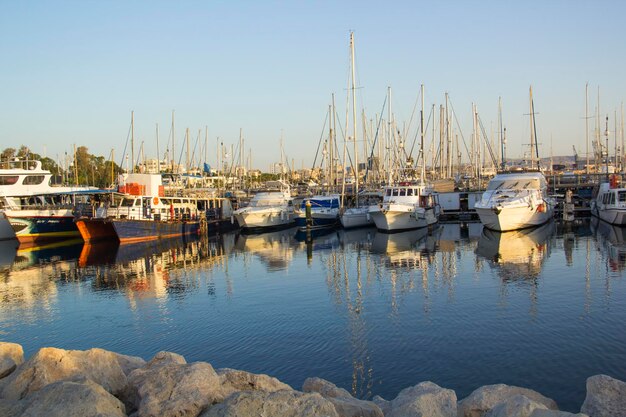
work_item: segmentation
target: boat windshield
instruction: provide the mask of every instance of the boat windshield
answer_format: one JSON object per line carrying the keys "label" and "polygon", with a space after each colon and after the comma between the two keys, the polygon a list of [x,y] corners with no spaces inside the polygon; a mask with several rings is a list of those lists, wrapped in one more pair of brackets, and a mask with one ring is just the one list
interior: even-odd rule
{"label": "boat windshield", "polygon": [[531,179],[520,178],[516,179],[512,179],[500,180],[494,179],[489,182],[487,189],[488,191],[503,190],[519,190],[536,189],[540,189],[540,184],[538,179]]}
{"label": "boat windshield", "polygon": [[251,200],[249,206],[252,207],[264,207],[277,206],[284,205],[285,201],[281,199],[260,199],[258,200]]}
{"label": "boat windshield", "polygon": [[618,202],[622,203],[626,202],[626,191],[619,191],[618,194]]}
{"label": "boat windshield", "polygon": [[134,205],[135,199],[131,198],[124,198],[121,203],[120,206],[123,207],[131,207]]}

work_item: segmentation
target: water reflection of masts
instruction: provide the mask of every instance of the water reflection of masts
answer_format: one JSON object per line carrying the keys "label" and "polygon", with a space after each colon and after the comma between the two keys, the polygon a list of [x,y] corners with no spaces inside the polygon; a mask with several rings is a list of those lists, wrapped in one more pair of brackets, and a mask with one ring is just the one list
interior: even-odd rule
{"label": "water reflection of masts", "polygon": [[370,358],[367,345],[366,330],[367,326],[363,314],[363,284],[362,280],[363,270],[363,262],[365,262],[366,278],[366,284],[369,285],[371,277],[370,268],[371,261],[368,253],[361,251],[360,246],[356,251],[356,292],[353,298],[349,271],[353,269],[348,264],[345,247],[340,247],[331,252],[327,260],[328,270],[326,282],[337,306],[345,305],[348,315],[350,344],[352,348],[352,394],[361,398],[370,398],[373,384],[373,370],[370,363]]}

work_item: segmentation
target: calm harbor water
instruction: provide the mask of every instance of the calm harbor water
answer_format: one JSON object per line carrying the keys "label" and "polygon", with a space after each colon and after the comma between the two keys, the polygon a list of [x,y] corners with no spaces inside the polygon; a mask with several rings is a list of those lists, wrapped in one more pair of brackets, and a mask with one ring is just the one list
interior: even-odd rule
{"label": "calm harbor water", "polygon": [[460,399],[479,386],[498,382],[532,388],[556,400],[563,410],[577,411],[584,400],[586,378],[601,372],[626,381],[626,235],[625,230],[589,220],[575,225],[549,224],[538,229],[500,234],[482,230],[481,224],[444,224],[429,234],[426,230],[388,235],[369,229],[331,232],[308,241],[293,230],[253,235],[233,233],[206,240],[188,241],[177,240],[137,245],[87,245],[71,242],[63,246],[32,249],[16,248],[14,242],[2,242],[0,249],[0,339],[22,344],[28,357],[44,346],[74,349],[103,348],[148,359],[161,349],[180,353],[190,361],[208,361],[216,368],[225,367],[270,374],[298,389],[309,375],[325,378],[366,400],[377,394],[392,400],[401,389],[428,380],[456,391]]}

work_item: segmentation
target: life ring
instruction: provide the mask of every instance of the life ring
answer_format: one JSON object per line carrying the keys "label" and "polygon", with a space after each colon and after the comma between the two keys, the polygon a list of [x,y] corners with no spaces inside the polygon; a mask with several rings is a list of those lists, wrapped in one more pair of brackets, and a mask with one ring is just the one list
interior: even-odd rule
{"label": "life ring", "polygon": [[154,197],[153,200],[153,205],[158,205],[159,201],[158,197]]}

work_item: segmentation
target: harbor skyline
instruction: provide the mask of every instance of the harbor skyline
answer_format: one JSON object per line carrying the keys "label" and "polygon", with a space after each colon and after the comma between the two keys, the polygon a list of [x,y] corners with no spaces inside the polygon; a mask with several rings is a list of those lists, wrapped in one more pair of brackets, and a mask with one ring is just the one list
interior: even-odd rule
{"label": "harbor skyline", "polygon": [[197,137],[208,137],[208,163],[215,165],[217,144],[236,145],[242,132],[246,154],[251,150],[253,167],[265,171],[280,158],[279,144],[282,136],[285,154],[296,168],[311,167],[333,92],[339,114],[344,115],[349,75],[348,32],[355,31],[358,109],[370,121],[379,116],[389,86],[392,91],[391,107],[399,127],[408,124],[419,99],[420,83],[425,85],[426,120],[432,105],[443,105],[447,91],[460,126],[460,133],[468,143],[472,128],[471,103],[475,103],[488,136],[497,128],[498,97],[502,97],[503,121],[507,131],[507,156],[522,157],[529,141],[528,88],[533,85],[540,156],[571,155],[573,144],[583,159],[587,151],[585,136],[585,84],[589,84],[589,140],[593,140],[598,100],[602,134],[608,117],[609,149],[620,132],[621,110],[625,85],[621,72],[625,58],[619,54],[623,30],[619,20],[626,6],[618,2],[556,2],[518,5],[484,2],[470,6],[460,1],[435,5],[396,1],[383,9],[372,2],[256,3],[120,3],[43,2],[35,4],[8,3],[0,7],[0,51],[6,62],[0,69],[0,82],[4,100],[0,100],[0,138],[5,147],[26,144],[39,154],[53,158],[76,145],[86,145],[91,153],[107,156],[113,147],[119,164],[128,136],[131,110],[135,112],[135,147],[143,143],[146,157],[157,157],[156,126],[158,122],[161,159],[171,137],[171,114],[175,112],[176,155],[181,151],[187,127],[193,147]]}

